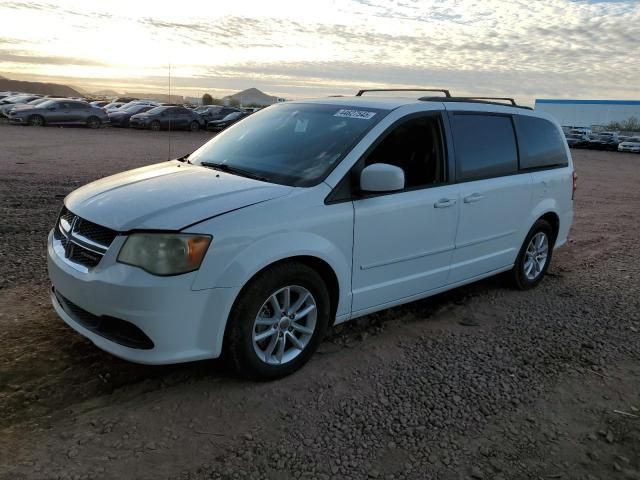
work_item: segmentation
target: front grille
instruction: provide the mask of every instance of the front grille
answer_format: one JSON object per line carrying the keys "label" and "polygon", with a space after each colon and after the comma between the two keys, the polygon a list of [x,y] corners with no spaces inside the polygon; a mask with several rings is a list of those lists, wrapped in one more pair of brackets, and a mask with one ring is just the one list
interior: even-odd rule
{"label": "front grille", "polygon": [[64,257],[71,263],[89,268],[97,266],[113,241],[119,233],[84,219],[74,214],[65,207],[63,207],[54,230],[54,239],[59,242],[64,253]]}
{"label": "front grille", "polygon": [[143,349],[148,350],[154,347],[153,341],[137,326],[127,321],[113,317],[105,316],[97,316],[83,309],[72,302],[62,295],[55,289],[52,290],[58,302],[62,308],[72,319],[85,328],[103,337],[122,345],[130,348]]}

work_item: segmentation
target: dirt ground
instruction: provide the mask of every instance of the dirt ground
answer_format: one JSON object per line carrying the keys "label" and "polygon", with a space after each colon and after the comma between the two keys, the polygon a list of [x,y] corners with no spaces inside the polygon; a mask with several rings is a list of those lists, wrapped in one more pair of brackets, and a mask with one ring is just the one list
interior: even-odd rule
{"label": "dirt ground", "polygon": [[579,178],[575,221],[568,244],[555,253],[549,276],[532,292],[511,291],[501,278],[493,278],[422,301],[378,313],[334,329],[309,364],[295,375],[275,383],[253,383],[235,378],[219,360],[160,367],[133,365],[103,353],[57,318],[49,304],[44,243],[65,195],[83,183],[109,174],[188,153],[211,137],[206,133],[162,133],[109,129],[97,130],[0,126],[0,452],[0,479],[124,479],[287,478],[484,479],[640,479],[640,155],[575,150],[573,154]]}

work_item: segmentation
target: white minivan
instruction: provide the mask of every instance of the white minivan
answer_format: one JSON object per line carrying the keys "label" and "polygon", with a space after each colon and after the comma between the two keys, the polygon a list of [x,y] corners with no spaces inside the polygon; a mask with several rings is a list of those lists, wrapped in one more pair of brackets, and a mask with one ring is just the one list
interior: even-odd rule
{"label": "white minivan", "polygon": [[508,271],[518,289],[530,288],[542,280],[554,249],[565,243],[572,220],[575,177],[570,154],[560,126],[547,114],[486,99],[452,97],[444,90],[445,97],[387,98],[362,95],[281,103],[260,111],[232,126],[188,156],[103,178],[69,193],[47,244],[52,305],[63,320],[102,349],[127,360],[150,364],[164,364],[225,356],[240,373],[251,378],[274,379],[297,370],[311,357],[329,326]]}

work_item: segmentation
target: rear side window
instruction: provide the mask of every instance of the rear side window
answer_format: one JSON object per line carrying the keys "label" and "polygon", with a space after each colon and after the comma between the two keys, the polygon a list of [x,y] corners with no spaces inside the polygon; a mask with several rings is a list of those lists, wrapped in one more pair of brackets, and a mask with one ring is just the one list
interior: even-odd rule
{"label": "rear side window", "polygon": [[451,118],[451,124],[453,136],[456,161],[457,179],[461,181],[465,181],[512,174],[518,171],[518,155],[513,124],[510,116],[478,114],[453,114]]}
{"label": "rear side window", "polygon": [[521,155],[520,165],[522,169],[532,169],[559,166],[568,166],[568,161],[565,148],[565,141],[560,131],[552,122],[540,118],[517,115],[515,119]]}

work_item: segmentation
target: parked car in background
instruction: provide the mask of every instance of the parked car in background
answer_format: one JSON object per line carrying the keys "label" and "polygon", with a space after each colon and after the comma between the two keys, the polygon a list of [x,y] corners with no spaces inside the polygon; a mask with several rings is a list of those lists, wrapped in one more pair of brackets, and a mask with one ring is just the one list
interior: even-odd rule
{"label": "parked car in background", "polygon": [[0,106],[0,114],[4,116],[8,116],[9,112],[19,109],[24,108],[29,108],[33,105],[37,105],[46,101],[50,98],[42,97],[41,98],[37,98],[26,103],[7,104]]}
{"label": "parked car in background", "polygon": [[220,134],[188,156],[104,178],[69,193],[47,240],[48,273],[52,283],[51,300],[58,315],[71,327],[111,354],[131,361],[149,364],[176,363],[225,356],[241,375],[265,380],[284,377],[305,365],[331,326],[503,273],[522,291],[542,282],[556,248],[565,244],[572,221],[576,175],[563,133],[551,116],[524,108],[490,104],[463,98],[420,100],[356,96],[281,103],[254,114]]}
{"label": "parked car in background", "polygon": [[108,114],[111,126],[116,127],[129,127],[130,118],[134,115],[146,112],[156,107],[152,105],[140,104],[134,104],[136,103],[125,106],[109,113]]}
{"label": "parked car in background", "polygon": [[565,135],[567,143],[571,148],[579,148],[587,146],[590,140],[589,136],[585,134],[570,134]]}
{"label": "parked car in background", "polygon": [[89,104],[95,107],[102,108],[112,102],[109,101],[103,100],[101,101],[93,101]]}
{"label": "parked car in background", "polygon": [[592,134],[592,129],[587,127],[574,127],[570,129],[569,133],[572,134],[577,134],[588,135]]}
{"label": "parked car in background", "polygon": [[625,152],[640,153],[640,136],[635,136],[627,139],[621,142],[618,146],[618,151]]}
{"label": "parked car in background", "polygon": [[29,102],[42,97],[42,95],[18,95],[16,96],[8,97],[0,102],[0,116],[6,117],[9,111],[18,105],[25,104]]}
{"label": "parked car in background", "polygon": [[9,115],[9,122],[13,124],[37,126],[52,125],[84,125],[90,128],[98,128],[102,125],[109,123],[109,118],[105,112],[101,109],[93,106],[86,102],[66,99],[51,99],[47,101],[27,108],[11,111]]}
{"label": "parked car in background", "polygon": [[122,106],[125,105],[125,102],[112,102],[100,108],[107,113],[116,110]]}
{"label": "parked car in background", "polygon": [[2,105],[21,102],[20,101],[23,99],[27,97],[31,97],[26,101],[34,100],[32,99],[38,98],[43,96],[41,95],[33,95],[21,93],[17,93],[19,94],[9,95],[7,96],[1,100],[0,101],[0,105]]}
{"label": "parked car in background", "polygon": [[218,132],[223,130],[227,128],[237,122],[250,115],[249,113],[242,111],[236,111],[238,112],[233,112],[227,115],[223,118],[219,120],[215,120],[207,122],[207,130],[212,131]]}
{"label": "parked car in background", "polygon": [[129,122],[130,127],[134,128],[149,129],[156,131],[164,129],[177,130],[182,129],[187,130],[196,131],[204,127],[205,123],[199,114],[182,106],[160,106],[151,109],[143,113],[136,114],[130,117]]}
{"label": "parked car in background", "polygon": [[0,92],[0,101],[6,98],[21,94],[19,93],[21,92],[7,91],[2,91],[4,92]]}
{"label": "parked car in background", "polygon": [[222,119],[231,113],[238,112],[242,112],[242,110],[238,108],[226,106],[215,105],[199,106],[194,111],[199,114],[207,122],[215,120],[220,120]]}
{"label": "parked car in background", "polygon": [[119,109],[123,109],[128,108],[134,106],[145,106],[156,107],[161,105],[161,104],[154,101],[148,100],[134,100],[132,101],[127,103],[119,107]]}
{"label": "parked car in background", "polygon": [[600,132],[595,135],[592,135],[587,145],[589,149],[610,150],[616,150],[620,142],[617,132]]}

